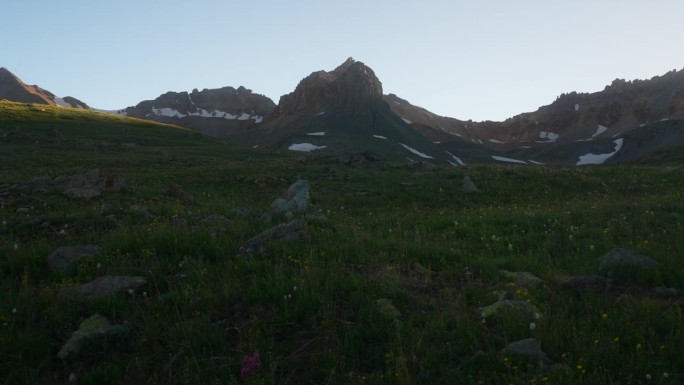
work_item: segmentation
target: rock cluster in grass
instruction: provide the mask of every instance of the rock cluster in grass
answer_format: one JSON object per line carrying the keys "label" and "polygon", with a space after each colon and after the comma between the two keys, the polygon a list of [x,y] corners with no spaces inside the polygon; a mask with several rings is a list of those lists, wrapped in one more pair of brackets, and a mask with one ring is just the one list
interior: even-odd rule
{"label": "rock cluster in grass", "polygon": [[19,190],[25,192],[46,192],[61,191],[65,196],[73,199],[88,200],[98,197],[105,191],[123,191],[126,187],[125,179],[115,174],[106,174],[98,168],[80,172],[70,175],[62,175],[51,179],[47,177],[43,176],[36,177],[20,185]]}
{"label": "rock cluster in grass", "polygon": [[72,288],[64,289],[61,293],[62,297],[85,301],[94,300],[111,296],[118,293],[125,292],[133,292],[148,283],[145,278],[141,276],[103,276],[81,285],[76,286]]}

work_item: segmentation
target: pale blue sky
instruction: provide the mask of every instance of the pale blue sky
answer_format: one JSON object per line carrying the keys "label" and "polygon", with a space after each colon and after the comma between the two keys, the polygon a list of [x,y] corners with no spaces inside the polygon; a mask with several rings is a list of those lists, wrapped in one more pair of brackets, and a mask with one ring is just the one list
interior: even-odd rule
{"label": "pale blue sky", "polygon": [[552,102],[560,93],[573,91],[596,92],[616,78],[649,78],[684,66],[684,0],[482,0],[478,1],[298,0],[183,0],[4,0],[0,10],[0,64],[30,84],[36,84],[61,96],[74,96],[96,108],[116,109],[154,98],[165,92],[242,85],[277,101],[281,95],[291,92],[301,79],[317,69],[331,70],[351,56],[373,68],[382,82],[385,93],[392,93],[441,115],[474,120],[501,120]]}

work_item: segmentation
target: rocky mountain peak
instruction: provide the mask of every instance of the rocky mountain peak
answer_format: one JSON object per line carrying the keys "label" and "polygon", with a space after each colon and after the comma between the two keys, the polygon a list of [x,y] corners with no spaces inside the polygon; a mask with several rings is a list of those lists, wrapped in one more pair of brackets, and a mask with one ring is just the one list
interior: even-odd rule
{"label": "rocky mountain peak", "polygon": [[333,71],[320,71],[314,72],[302,80],[292,93],[282,96],[278,106],[274,112],[273,118],[288,115],[295,115],[329,109],[349,114],[354,114],[370,101],[375,100],[382,100],[382,85],[372,69],[350,57]]}

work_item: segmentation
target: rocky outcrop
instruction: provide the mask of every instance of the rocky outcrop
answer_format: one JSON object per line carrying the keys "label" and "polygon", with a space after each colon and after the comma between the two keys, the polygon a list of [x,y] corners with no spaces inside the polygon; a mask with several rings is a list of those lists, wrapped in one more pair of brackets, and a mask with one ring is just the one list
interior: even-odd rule
{"label": "rocky outcrop", "polygon": [[265,96],[255,93],[241,86],[236,89],[232,87],[226,87],[215,89],[194,90],[190,92],[168,92],[153,100],[147,100],[118,112],[123,115],[179,125],[211,136],[224,137],[264,122],[272,112],[275,107],[274,101]]}
{"label": "rocky outcrop", "polygon": [[273,114],[274,119],[283,116],[324,112],[328,110],[336,111],[346,115],[357,115],[367,110],[370,105],[369,101],[377,101],[382,99],[382,85],[372,69],[350,57],[334,70],[329,72],[323,71],[315,72],[303,79],[292,93],[282,96],[278,105]]}

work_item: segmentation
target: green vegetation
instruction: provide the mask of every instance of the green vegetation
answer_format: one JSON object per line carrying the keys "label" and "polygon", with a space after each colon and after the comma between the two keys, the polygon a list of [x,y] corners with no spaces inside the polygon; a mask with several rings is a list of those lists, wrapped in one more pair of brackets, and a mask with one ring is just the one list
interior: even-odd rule
{"label": "green vegetation", "polygon": [[[238,148],[173,127],[69,109],[0,102],[0,292],[0,378],[8,384],[58,384],[72,380],[80,384],[474,384],[601,384],[678,383],[684,376],[684,321],[681,298],[657,298],[649,292],[659,285],[684,290],[684,171],[634,167],[550,168],[485,166],[417,170],[405,165],[387,165],[384,171],[349,167],[330,157]],[[309,223],[309,238],[284,244],[271,244],[263,255],[240,251],[247,239],[274,224],[259,217],[298,178],[310,180],[312,202],[330,221]],[[620,293],[578,295],[559,284],[568,276],[595,274],[599,258],[617,246],[656,258],[662,268],[652,272],[636,272],[619,281]],[[95,168],[124,177],[128,188],[122,192],[109,191],[90,201],[68,199],[59,192],[22,192],[19,186],[37,176],[55,177]],[[125,339],[89,347],[82,355],[62,360],[56,354],[83,320],[97,313],[132,329]],[[84,303],[60,295],[60,290],[105,275],[142,275],[149,282],[142,290]],[[58,246],[97,244],[104,249],[99,257],[80,260],[73,274],[59,275],[49,270],[46,257]],[[477,309],[494,303],[502,294],[534,304],[542,313],[533,320],[515,314],[483,320]],[[544,366],[499,353],[510,342],[534,336],[555,366]],[[542,287],[525,287],[502,276],[498,269],[530,272],[545,281]],[[188,204],[165,193],[175,183],[194,198]],[[459,189],[464,175],[471,177],[481,192],[467,194]],[[220,226],[200,219],[219,214],[229,219]],[[242,359],[259,352],[260,366]],[[254,369],[246,380],[239,375],[246,365]]]}

